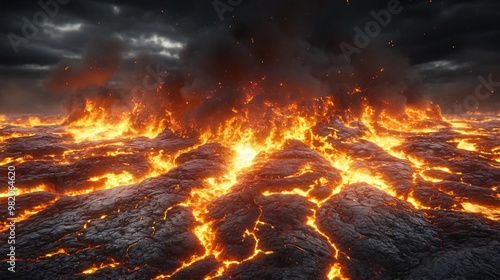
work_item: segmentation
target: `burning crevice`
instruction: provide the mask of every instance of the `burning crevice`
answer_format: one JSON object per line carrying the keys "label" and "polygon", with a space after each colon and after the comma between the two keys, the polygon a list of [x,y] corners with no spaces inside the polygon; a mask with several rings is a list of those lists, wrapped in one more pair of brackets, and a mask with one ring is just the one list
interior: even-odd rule
{"label": "burning crevice", "polygon": [[[34,136],[21,136],[9,134],[13,127],[7,126],[1,131],[10,138],[1,144],[6,163],[17,161],[19,204],[31,214],[19,220],[19,236],[25,247],[21,248],[23,274],[54,278],[70,275],[83,278],[141,277],[163,279],[182,279],[201,275],[208,279],[224,279],[234,277],[266,277],[291,273],[319,279],[391,277],[444,273],[425,260],[429,259],[444,260],[452,268],[455,264],[448,259],[452,251],[458,253],[453,233],[440,230],[452,219],[463,221],[462,235],[471,234],[474,223],[492,234],[498,234],[498,167],[496,138],[487,136],[499,124],[495,118],[466,121],[468,131],[445,119],[429,117],[429,111],[408,110],[405,119],[398,119],[388,113],[376,116],[367,108],[363,117],[346,121],[344,117],[316,115],[290,118],[275,108],[271,125],[282,119],[280,131],[261,134],[244,120],[232,119],[227,131],[221,125],[217,130],[189,135],[165,131],[152,138],[128,135],[102,140],[71,142],[66,125],[30,126],[28,118],[23,126]],[[495,246],[487,236],[481,236],[478,248],[464,248],[468,254],[478,254]],[[466,140],[479,138],[474,150],[463,148],[454,139]],[[483,264],[484,276],[498,273]],[[410,122],[411,130],[405,129],[404,122]],[[325,112],[320,107],[309,112]],[[466,262],[466,256],[456,261]]]}

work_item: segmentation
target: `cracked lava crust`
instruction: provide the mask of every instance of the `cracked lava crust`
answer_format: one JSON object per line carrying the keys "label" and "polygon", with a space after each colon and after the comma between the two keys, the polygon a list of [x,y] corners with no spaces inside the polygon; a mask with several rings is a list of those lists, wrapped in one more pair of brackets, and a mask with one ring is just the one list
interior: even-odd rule
{"label": "cracked lava crust", "polygon": [[[500,117],[494,115],[442,116],[433,109],[408,108],[398,117],[366,107],[361,117],[339,116],[318,111],[311,115],[289,114],[297,108],[288,108],[288,112],[271,110],[273,117],[261,122],[259,128],[270,128],[264,133],[239,118],[229,119],[218,127],[207,131],[183,133],[154,121],[155,127],[129,125],[133,118],[120,116],[118,121],[110,119],[89,99],[85,113],[75,121],[57,117],[0,116],[1,170],[16,166],[16,210],[19,214],[16,225],[16,279],[382,279],[500,279],[500,265]],[[0,279],[9,276],[5,254],[0,269]],[[3,223],[1,239],[6,241],[8,224]],[[7,221],[6,207],[2,207],[2,221]],[[5,192],[0,199],[2,205],[8,205]]]}

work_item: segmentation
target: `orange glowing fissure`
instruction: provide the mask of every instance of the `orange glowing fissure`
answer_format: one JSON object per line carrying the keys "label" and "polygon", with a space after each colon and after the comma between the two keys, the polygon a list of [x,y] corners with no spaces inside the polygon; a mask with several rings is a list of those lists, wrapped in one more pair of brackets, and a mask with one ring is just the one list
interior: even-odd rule
{"label": "orange glowing fissure", "polygon": [[[214,246],[215,234],[210,221],[206,218],[207,208],[211,201],[230,192],[231,188],[238,182],[238,176],[251,166],[257,155],[268,155],[281,149],[287,140],[293,139],[301,141],[320,154],[342,173],[343,183],[333,191],[330,197],[341,191],[343,186],[358,182],[365,182],[382,190],[390,195],[406,201],[418,209],[428,209],[411,196],[407,197],[398,197],[396,190],[384,179],[383,175],[355,165],[356,158],[344,151],[338,150],[328,141],[328,137],[336,139],[337,130],[332,127],[333,135],[326,137],[312,133],[313,128],[319,123],[326,120],[334,110],[335,106],[331,99],[318,99],[318,109],[301,112],[296,103],[280,110],[269,105],[266,109],[271,112],[267,117],[265,125],[252,125],[256,121],[247,117],[246,112],[228,119],[216,129],[202,133],[200,137],[199,145],[216,142],[234,150],[234,157],[229,163],[228,173],[218,178],[206,178],[203,186],[192,190],[190,201],[184,202],[181,206],[189,207],[199,224],[193,231],[205,249],[204,253],[185,261],[181,267],[169,275],[159,275],[155,279],[167,279],[182,269],[208,256],[213,256],[224,265],[216,272],[205,279],[209,279],[221,275],[229,267],[252,259],[260,254],[273,254],[259,248],[259,241],[255,232],[258,227],[247,229],[246,235],[254,238],[256,242],[253,255],[240,262],[220,257],[220,251]],[[415,171],[414,180],[420,179],[437,184],[441,179],[426,175],[425,171],[434,170],[447,173],[453,173],[445,166],[430,166],[423,160],[407,155],[397,148],[402,144],[409,133],[415,136],[433,133],[449,128],[463,136],[459,139],[449,140],[459,148],[474,153],[486,154],[498,163],[500,156],[500,147],[495,147],[490,151],[479,151],[473,140],[483,132],[470,129],[467,125],[468,120],[460,118],[443,118],[430,108],[420,109],[408,107],[404,113],[404,118],[392,116],[385,111],[377,112],[367,104],[360,119],[353,117],[344,123],[362,122],[368,130],[361,138],[346,141],[370,141],[395,158],[408,161]],[[67,164],[75,159],[70,156],[79,154],[78,159],[87,156],[83,150],[102,145],[102,141],[109,140],[111,144],[137,137],[155,138],[166,128],[176,131],[179,127],[173,120],[169,123],[150,119],[139,129],[133,129],[132,120],[134,113],[142,108],[137,103],[132,112],[123,112],[112,117],[104,110],[88,99],[84,116],[73,122],[63,126],[64,130],[63,134],[70,135],[73,143],[87,143],[84,148],[65,152],[64,158],[54,159],[57,164]],[[192,148],[171,154],[160,151],[151,152],[146,156],[151,168],[147,174],[138,178],[126,171],[117,174],[112,173],[90,178],[88,181],[93,187],[79,191],[61,194],[73,196],[82,195],[100,190],[138,183],[146,179],[164,174],[176,166],[175,161],[176,157]],[[500,216],[500,208],[463,201],[457,201],[457,211],[478,213],[488,218],[498,220]],[[32,117],[13,121],[6,116],[0,116],[1,123],[10,123],[25,128],[63,123],[64,119],[50,118],[47,124],[44,119]],[[306,191],[297,190],[278,193],[264,193],[264,195],[286,194],[303,196],[319,208],[328,198],[319,201]],[[329,273],[325,276],[329,279],[348,279],[342,274],[343,268],[336,260],[331,266]],[[316,227],[316,212],[313,208],[314,215],[310,216],[307,224],[327,240],[336,253],[335,260],[339,252],[334,243]],[[0,158],[0,165],[19,164],[31,159],[28,154],[16,157]],[[18,218],[18,222],[26,219],[54,203],[54,202],[28,209]],[[108,262],[96,265],[81,273],[90,274],[100,269],[118,265],[113,259]],[[42,184],[29,189],[18,190],[18,195],[41,191],[51,191],[51,187]],[[0,141],[4,142],[12,138],[26,137],[34,134],[29,131],[0,136]],[[127,151],[108,152],[107,156],[115,156]],[[500,116],[490,116],[494,120],[500,120]],[[308,172],[308,167],[304,166],[301,172]],[[261,134],[262,127],[266,128],[267,133]]]}

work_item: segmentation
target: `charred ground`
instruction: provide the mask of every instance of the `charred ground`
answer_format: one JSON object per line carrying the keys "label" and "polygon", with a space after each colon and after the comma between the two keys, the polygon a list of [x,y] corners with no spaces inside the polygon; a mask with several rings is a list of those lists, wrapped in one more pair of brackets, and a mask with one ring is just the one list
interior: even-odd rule
{"label": "charred ground", "polygon": [[[76,141],[67,126],[56,124],[50,126],[37,124],[34,118],[6,118],[11,124],[2,126],[2,165],[16,165],[18,195],[15,202],[19,211],[24,212],[16,226],[17,279],[334,279],[339,278],[362,279],[494,279],[500,277],[500,270],[496,264],[500,261],[499,187],[500,182],[498,129],[500,122],[496,116],[473,116],[440,120],[423,117],[404,129],[392,125],[389,116],[376,122],[369,116],[347,123],[336,117],[310,126],[296,134],[258,150],[227,139],[212,141],[205,135],[180,135],[166,130],[153,137],[131,136],[109,139]],[[7,277],[6,262],[2,262],[1,274]],[[407,117],[415,117],[416,111],[407,110]],[[1,205],[7,205],[3,196]]]}

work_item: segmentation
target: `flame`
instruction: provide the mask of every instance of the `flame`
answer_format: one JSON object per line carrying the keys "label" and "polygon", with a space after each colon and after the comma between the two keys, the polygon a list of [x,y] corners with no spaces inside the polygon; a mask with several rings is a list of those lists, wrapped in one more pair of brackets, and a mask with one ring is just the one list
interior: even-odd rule
{"label": "flame", "polygon": [[92,267],[81,272],[83,274],[92,274],[99,270],[106,268],[114,268],[120,265],[120,263],[115,261],[112,258],[110,263],[102,263],[99,265],[95,265],[95,263]]}
{"label": "flame", "polygon": [[9,139],[13,138],[28,137],[35,135],[36,134],[30,133],[26,133],[15,132],[5,135],[0,135],[0,143],[2,143]]}
{"label": "flame", "polygon": [[164,128],[163,124],[157,127],[151,125],[143,126],[140,131],[133,129],[133,114],[143,109],[143,105],[136,103],[134,108],[131,112],[129,111],[110,113],[108,108],[100,107],[96,102],[86,98],[86,103],[83,116],[79,118],[66,127],[66,131],[71,134],[76,143],[93,140],[105,140],[123,138],[128,138],[140,136],[144,136],[150,138],[155,138]]}
{"label": "flame", "polygon": [[470,143],[466,140],[460,140],[458,143],[457,148],[469,151],[476,152],[477,152],[477,148],[474,143]]}
{"label": "flame", "polygon": [[64,195],[69,196],[77,196],[86,194],[94,192],[98,190],[110,189],[116,187],[128,185],[136,183],[137,181],[133,176],[133,175],[126,171],[124,171],[118,174],[111,173],[104,175],[96,177],[92,177],[87,181],[101,183],[100,186],[77,191],[69,191],[64,193]]}
{"label": "flame", "polygon": [[65,254],[68,255],[68,252],[63,248],[59,248],[58,250],[54,252],[48,253],[43,257],[45,258],[49,258],[55,255],[61,254]]}
{"label": "flame", "polygon": [[[31,188],[25,189],[16,188],[15,191],[15,195],[18,196],[27,194],[31,193],[40,192],[52,192],[53,190],[53,188],[47,184],[40,184],[36,186]],[[0,197],[7,197],[8,195],[8,193],[2,193],[1,192]]]}
{"label": "flame", "polygon": [[257,156],[258,152],[252,148],[248,146],[244,146],[238,147],[238,144],[235,148],[235,150],[237,154],[235,161],[237,166],[238,166],[242,169],[251,165],[253,160]]}
{"label": "flame", "polygon": [[464,211],[472,213],[477,213],[486,217],[492,220],[500,220],[500,208],[493,208],[475,204],[467,202],[464,202],[461,204],[464,209]]}
{"label": "flame", "polygon": [[123,173],[117,174],[112,174],[114,173],[103,175],[104,176],[94,177],[90,178],[89,181],[97,182],[98,181],[105,180],[104,189],[107,189],[125,185],[132,184],[135,182],[133,175],[126,171],[121,172]]}
{"label": "flame", "polygon": [[147,155],[148,161],[152,169],[150,173],[145,177],[147,178],[156,177],[166,173],[173,168],[177,166],[175,159],[180,155],[189,149],[183,149],[172,155],[166,154],[162,149],[158,152],[152,152]]}
{"label": "flame", "polygon": [[[233,152],[227,162],[227,172],[216,178],[205,178],[198,187],[191,190],[189,200],[177,205],[190,209],[197,223],[192,231],[204,248],[204,252],[183,261],[182,265],[169,275],[158,275],[156,279],[168,278],[185,268],[209,256],[213,256],[223,265],[204,279],[210,279],[222,275],[231,266],[246,262],[264,254],[274,254],[259,248],[258,227],[264,223],[259,218],[253,226],[246,229],[243,236],[255,239],[254,252],[244,260],[239,261],[223,258],[221,249],[216,246],[213,221],[208,218],[208,206],[217,198],[230,193],[240,177],[258,161],[265,161],[273,152],[280,151],[289,140],[299,140],[323,157],[328,164],[340,171],[342,180],[339,186],[334,186],[325,178],[320,178],[317,183],[331,188],[331,195],[320,200],[310,195],[314,185],[309,188],[296,188],[283,191],[264,191],[263,196],[284,195],[299,195],[314,204],[306,224],[325,239],[335,253],[327,275],[328,279],[347,279],[344,275],[345,268],[339,262],[339,249],[316,225],[316,212],[327,200],[350,184],[364,182],[373,186],[396,198],[407,202],[417,209],[440,209],[424,206],[412,192],[403,198],[385,175],[374,166],[364,163],[363,159],[348,152],[349,145],[369,143],[378,146],[392,161],[404,163],[412,168],[414,186],[419,182],[427,182],[431,185],[438,185],[449,175],[462,175],[445,166],[435,166],[424,158],[406,154],[401,148],[409,137],[426,136],[444,131],[453,131],[455,137],[447,141],[470,155],[478,155],[489,160],[490,166],[495,167],[500,160],[500,147],[483,148],[478,140],[493,133],[474,127],[484,122],[498,122],[498,116],[447,117],[442,117],[438,109],[431,104],[424,108],[407,107],[399,116],[386,110],[378,110],[365,104],[360,116],[354,115],[351,111],[343,112],[342,123],[348,129],[360,131],[357,137],[343,137],[341,131],[331,123],[334,116],[339,115],[334,102],[331,98],[315,98],[313,106],[306,108],[295,102],[281,108],[267,101],[257,110],[250,109],[257,96],[248,93],[243,102],[247,107],[233,109],[229,118],[208,130],[200,131],[199,141],[195,146],[172,152],[154,148],[143,153],[151,168],[139,178],[128,172],[98,174],[88,179],[86,187],[81,190],[64,192],[68,196],[76,196],[137,183],[149,178],[161,176],[177,166],[175,159],[185,153],[207,143],[219,143]],[[114,150],[107,150],[103,155],[113,157],[125,154],[133,154],[134,150],[125,148],[127,139],[142,137],[154,138],[167,128],[182,135],[179,123],[169,111],[163,117],[150,115],[138,123],[137,116],[147,109],[144,104],[134,103],[134,109],[113,113],[93,100],[87,99],[82,115],[68,123],[58,116],[48,119],[33,117],[11,119],[0,114],[0,122],[26,129],[19,132],[7,132],[0,135],[1,144],[11,139],[36,135],[31,129],[60,125],[63,138],[66,143],[81,143],[85,145],[72,145],[60,155],[48,155],[49,161],[58,164],[67,164],[94,156],[97,148],[114,146]],[[500,208],[456,198],[456,204],[452,211],[475,213],[489,219],[500,220]],[[0,159],[0,165],[15,164],[36,160],[32,155],[11,155]],[[41,191],[55,192],[53,186],[40,184],[30,188],[19,188],[16,194],[21,195]],[[80,273],[91,274],[101,269],[118,267],[121,263],[111,260],[105,263],[96,264]],[[18,221],[24,220],[53,204],[59,197],[52,202],[29,209],[18,217]],[[288,177],[298,177],[314,171],[314,164],[303,164],[297,172]],[[318,124],[328,124],[328,132],[323,134],[314,132]],[[45,258],[67,253],[63,248],[47,254]],[[352,95],[362,92],[362,88],[355,88]],[[167,217],[172,206],[165,210],[163,219]],[[83,226],[84,231],[92,220],[88,220]],[[153,223],[151,236],[156,232]],[[252,87],[258,86],[256,82],[250,82]],[[107,218],[105,213],[99,219]],[[497,191],[496,185],[492,190]]]}
{"label": "flame", "polygon": [[331,267],[327,277],[329,280],[348,279],[342,275],[342,268],[339,263],[334,263]]}
{"label": "flame", "polygon": [[[28,219],[32,216],[33,216],[42,211],[48,207],[54,204],[58,199],[58,198],[55,199],[47,203],[37,205],[29,209],[22,211],[22,213],[12,218],[15,218],[14,222],[18,223]],[[9,223],[10,222],[6,221],[2,223],[0,227],[0,231],[4,231],[9,228]]]}

